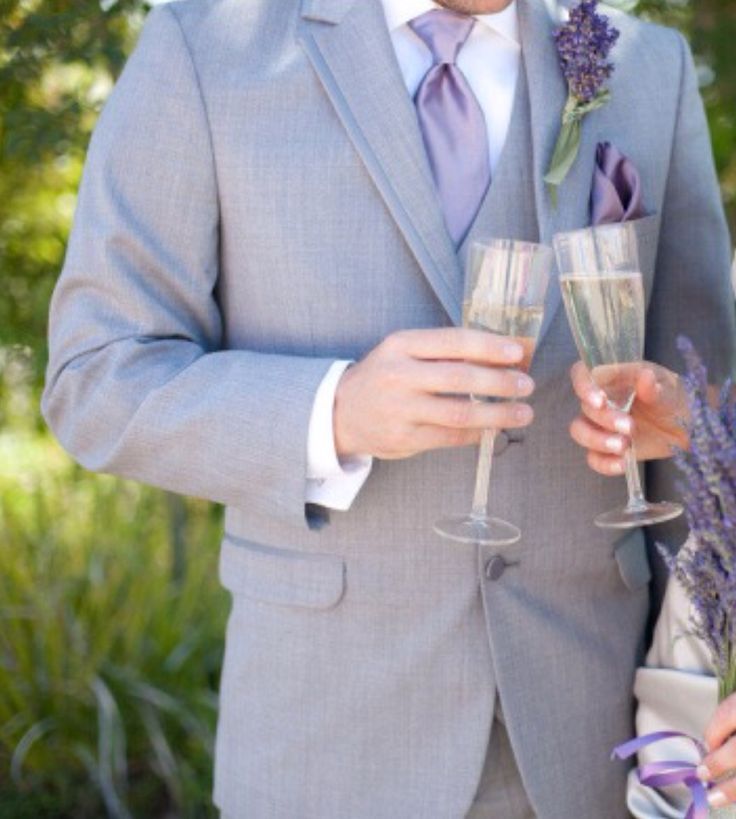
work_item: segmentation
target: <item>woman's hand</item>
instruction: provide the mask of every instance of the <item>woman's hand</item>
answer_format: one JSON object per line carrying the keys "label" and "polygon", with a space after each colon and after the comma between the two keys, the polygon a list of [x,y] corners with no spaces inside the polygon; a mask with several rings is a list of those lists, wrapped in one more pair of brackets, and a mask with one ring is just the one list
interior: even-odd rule
{"label": "woman's hand", "polygon": [[608,408],[605,394],[594,382],[583,363],[578,361],[571,370],[573,387],[581,403],[581,414],[571,424],[570,431],[574,440],[588,451],[588,462],[592,469],[604,475],[621,475],[624,471],[623,456],[633,440],[639,461],[670,457],[673,446],[688,448],[688,439],[682,425],[688,414],[685,392],[678,376],[664,367],[648,362],[636,366],[640,369],[636,376],[636,397],[630,414]]}
{"label": "woman's hand", "polygon": [[[736,710],[736,693],[721,702],[705,732],[705,739],[709,752],[697,770],[698,777],[705,782],[711,782],[736,771]],[[709,791],[708,800],[712,808],[719,808],[736,802],[736,777],[730,776]]]}

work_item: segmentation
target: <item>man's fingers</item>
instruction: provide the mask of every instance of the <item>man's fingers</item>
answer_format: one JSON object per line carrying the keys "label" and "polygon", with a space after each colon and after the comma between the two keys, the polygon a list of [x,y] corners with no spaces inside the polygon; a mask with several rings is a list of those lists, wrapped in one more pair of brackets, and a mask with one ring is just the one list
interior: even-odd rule
{"label": "man's fingers", "polygon": [[521,344],[508,337],[482,331],[454,327],[428,330],[410,330],[398,332],[387,338],[384,344],[413,358],[427,360],[463,360],[487,365],[492,364],[501,366],[518,364],[524,358],[524,350]]}
{"label": "man's fingers", "polygon": [[411,375],[413,383],[424,392],[439,394],[456,394],[506,398],[519,398],[528,397],[534,391],[534,382],[530,377],[520,371],[497,367],[485,367],[473,364],[457,362],[439,362],[430,364],[423,362],[415,364]]}
{"label": "man's fingers", "polygon": [[533,421],[533,411],[529,405],[521,403],[503,402],[496,403],[473,401],[466,399],[442,397],[427,397],[419,400],[412,413],[418,422],[423,425],[436,426],[451,429],[508,429],[528,426]]}
{"label": "man's fingers", "polygon": [[582,403],[587,405],[594,410],[601,410],[605,406],[606,400],[605,394],[598,388],[584,364],[580,360],[571,368],[571,377],[574,391]]}
{"label": "man's fingers", "polygon": [[593,424],[586,417],[577,417],[570,426],[570,433],[574,441],[584,448],[588,450],[606,455],[621,455],[629,446],[629,440],[620,435],[614,434]]}
{"label": "man's fingers", "polygon": [[482,430],[476,429],[454,429],[429,425],[423,425],[416,429],[414,438],[415,452],[422,452],[434,450],[440,448],[452,448],[476,445],[481,441]]}

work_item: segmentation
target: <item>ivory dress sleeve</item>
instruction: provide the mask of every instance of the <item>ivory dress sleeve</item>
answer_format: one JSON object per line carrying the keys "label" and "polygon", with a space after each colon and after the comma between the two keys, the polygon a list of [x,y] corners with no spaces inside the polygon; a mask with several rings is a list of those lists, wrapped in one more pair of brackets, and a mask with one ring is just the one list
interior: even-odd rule
{"label": "ivory dress sleeve", "polygon": [[[671,577],[646,662],[636,673],[634,691],[637,701],[636,725],[637,735],[664,730],[676,730],[700,738],[717,705],[718,688],[708,650],[702,641],[693,635],[690,620],[690,604],[683,587]],[[627,802],[631,814],[638,819],[684,819],[690,801],[689,790],[682,785],[660,790],[642,786],[634,769],[628,779]],[[697,753],[690,742],[675,739],[663,741],[642,750],[638,756],[638,765],[661,760],[684,760],[698,762]]]}

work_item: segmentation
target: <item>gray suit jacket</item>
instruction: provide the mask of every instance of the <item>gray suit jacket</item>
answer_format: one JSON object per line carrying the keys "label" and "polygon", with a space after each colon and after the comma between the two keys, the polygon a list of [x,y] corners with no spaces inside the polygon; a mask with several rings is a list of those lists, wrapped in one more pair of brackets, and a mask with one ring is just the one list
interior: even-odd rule
{"label": "gray suit jacket", "polygon": [[[316,523],[304,505],[308,421],[315,390],[334,359],[361,356],[393,330],[460,322],[464,247],[457,255],[445,231],[412,106],[402,82],[378,0],[186,0],[153,11],[137,48],[103,113],[90,148],[68,255],[50,307],[50,359],[41,409],[61,442],[81,464],[227,505],[220,574],[234,601],[227,634],[216,764],[215,801],[232,817],[462,817],[480,778],[497,690],[529,799],[540,817],[618,819],[625,815],[625,768],[608,760],[611,747],[633,733],[631,685],[642,652],[651,574],[641,532],[620,539],[593,526],[593,516],[623,498],[623,483],[592,475],[566,430],[577,408],[566,374],[577,355],[552,283],[543,335],[534,366],[536,423],[498,458],[492,488],[492,507],[522,527],[523,539],[511,552],[517,564],[493,581],[483,571],[492,551],[444,543],[430,529],[436,516],[466,509],[471,498],[475,452],[469,450],[439,452],[399,462],[378,462],[352,509]],[[612,104],[586,119],[580,156],[553,209],[543,184],[566,95],[551,37],[553,21],[542,0],[520,0],[524,68],[505,156],[471,233],[550,241],[554,232],[586,225],[596,143],[609,139],[637,163],[652,217],[640,223],[649,311],[648,357],[676,367],[675,334],[691,335],[718,373],[732,368],[735,331],[728,275],[729,245],[692,59],[680,35],[620,15]]]}

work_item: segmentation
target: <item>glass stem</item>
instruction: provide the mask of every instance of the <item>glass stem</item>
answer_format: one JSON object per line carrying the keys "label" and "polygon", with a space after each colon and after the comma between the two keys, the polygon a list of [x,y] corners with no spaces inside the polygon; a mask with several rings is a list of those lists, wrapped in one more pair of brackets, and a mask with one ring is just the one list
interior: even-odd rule
{"label": "glass stem", "polygon": [[629,496],[626,510],[629,512],[638,512],[646,510],[648,505],[642,489],[636,454],[633,442],[624,457],[625,465],[625,473],[628,489]]}
{"label": "glass stem", "polygon": [[471,517],[477,519],[487,517],[489,487],[492,468],[494,446],[496,434],[496,430],[483,430],[480,445]]}

